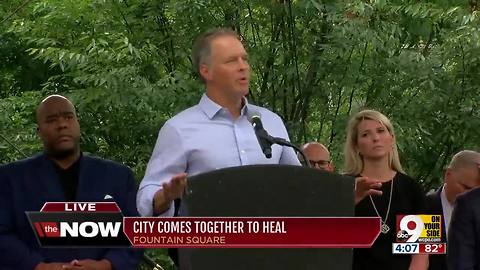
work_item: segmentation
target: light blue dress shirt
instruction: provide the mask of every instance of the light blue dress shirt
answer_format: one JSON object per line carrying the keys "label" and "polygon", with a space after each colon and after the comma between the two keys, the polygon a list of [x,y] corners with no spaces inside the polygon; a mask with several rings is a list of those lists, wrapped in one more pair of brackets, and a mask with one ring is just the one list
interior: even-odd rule
{"label": "light blue dress shirt", "polygon": [[[248,119],[248,115],[260,114],[265,130],[271,135],[289,140],[287,131],[280,117],[267,109],[249,104],[245,98],[245,105],[242,109],[240,117],[234,120],[229,111],[214,102],[204,94],[198,104],[181,112],[166,122],[159,132],[158,138],[137,195],[137,205],[139,213],[143,216],[149,216],[153,214],[152,202],[154,195],[161,187],[162,183],[170,181],[173,175],[184,172],[190,176],[204,172],[229,167],[257,164],[278,164],[301,165],[293,149],[277,145],[272,145],[272,157],[267,159],[261,149],[252,126]],[[173,205],[161,216],[173,216],[174,209]]]}

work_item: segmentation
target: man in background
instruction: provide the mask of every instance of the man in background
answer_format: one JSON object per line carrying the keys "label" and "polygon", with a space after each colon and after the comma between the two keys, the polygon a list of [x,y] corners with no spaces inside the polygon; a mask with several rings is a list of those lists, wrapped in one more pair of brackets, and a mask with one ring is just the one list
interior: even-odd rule
{"label": "man in background", "polygon": [[[334,167],[330,157],[330,154],[327,148],[323,144],[316,142],[310,142],[302,145],[302,150],[305,154],[311,167],[314,168],[327,171],[332,172],[334,171]],[[302,160],[301,156],[299,156],[299,159]],[[303,161],[306,162],[308,161]]]}
{"label": "man in background", "polygon": [[[446,243],[448,234],[450,230],[451,218],[455,202],[459,195],[480,185],[480,177],[478,167],[480,163],[480,153],[469,150],[463,150],[454,155],[444,174],[444,184],[434,192],[427,194],[426,202],[427,204],[427,214],[442,215],[442,242]],[[429,258],[429,269],[434,270],[447,270],[447,255],[431,255]],[[453,252],[452,247],[449,242],[447,247],[447,252]]]}
{"label": "man in background", "polygon": [[452,215],[449,233],[448,234],[448,248],[447,252],[448,256],[448,269],[455,270],[465,270],[469,269],[476,270],[480,269],[480,188],[476,188],[459,196],[458,196]]}
{"label": "man in background", "polygon": [[50,95],[42,101],[36,110],[37,132],[43,143],[44,152],[34,157],[0,166],[0,244],[0,269],[50,270],[61,269],[86,269],[107,270],[136,269],[142,254],[141,250],[122,248],[41,248],[38,244],[24,211],[40,211],[45,202],[60,201],[98,202],[107,198],[116,202],[126,217],[138,215],[135,204],[136,190],[134,178],[130,169],[114,162],[82,154],[79,147],[80,129],[74,105],[66,98],[59,95]]}

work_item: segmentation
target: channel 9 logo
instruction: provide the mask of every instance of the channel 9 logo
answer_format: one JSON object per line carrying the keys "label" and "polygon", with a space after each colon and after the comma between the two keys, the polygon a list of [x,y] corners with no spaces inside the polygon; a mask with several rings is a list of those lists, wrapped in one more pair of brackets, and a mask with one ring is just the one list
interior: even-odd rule
{"label": "channel 9 logo", "polygon": [[396,243],[432,243],[441,242],[442,228],[442,220],[441,215],[397,215],[397,226]]}

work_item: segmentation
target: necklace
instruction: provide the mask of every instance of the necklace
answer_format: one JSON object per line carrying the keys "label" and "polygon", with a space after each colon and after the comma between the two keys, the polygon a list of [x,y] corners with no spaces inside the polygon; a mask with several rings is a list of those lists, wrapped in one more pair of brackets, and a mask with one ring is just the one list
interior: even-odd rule
{"label": "necklace", "polygon": [[389,201],[386,213],[385,219],[383,219],[379,213],[373,200],[371,196],[372,195],[369,195],[372,205],[377,215],[377,216],[381,218],[381,223],[382,223],[381,227],[381,231],[383,234],[387,234],[389,232],[390,228],[386,223],[387,221],[391,205],[392,196],[393,190],[393,178],[391,181],[391,186],[389,198]]}

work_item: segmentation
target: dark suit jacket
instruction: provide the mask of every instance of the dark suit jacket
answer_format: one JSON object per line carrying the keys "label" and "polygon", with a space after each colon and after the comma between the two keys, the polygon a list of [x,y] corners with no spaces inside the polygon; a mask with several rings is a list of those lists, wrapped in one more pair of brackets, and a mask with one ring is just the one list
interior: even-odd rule
{"label": "dark suit jacket", "polygon": [[[446,233],[446,229],[441,200],[441,193],[443,185],[434,192],[427,194],[426,199],[426,214],[438,215],[442,215],[442,234],[441,238],[443,243],[447,243]],[[447,263],[447,255],[429,255],[429,270],[448,270]],[[448,249],[448,244],[447,247]]]}
{"label": "dark suit jacket", "polygon": [[480,270],[480,188],[476,188],[457,197],[449,228],[448,243],[448,261],[449,269],[454,270]]}
{"label": "dark suit jacket", "polygon": [[[142,254],[142,250],[137,250],[122,248],[71,248],[67,249],[55,248],[40,248],[24,211],[39,211],[45,202],[52,201],[65,201],[65,197],[52,161],[44,153],[34,157],[5,165],[0,167],[0,269],[34,269],[39,262],[69,262],[74,259],[108,259],[116,270],[127,269],[136,269]],[[131,170],[124,166],[113,162],[93,157],[82,155],[80,162],[79,179],[76,196],[76,201],[91,202],[104,200],[105,195],[110,195],[120,208],[125,216],[138,216],[135,203],[137,190]]]}

